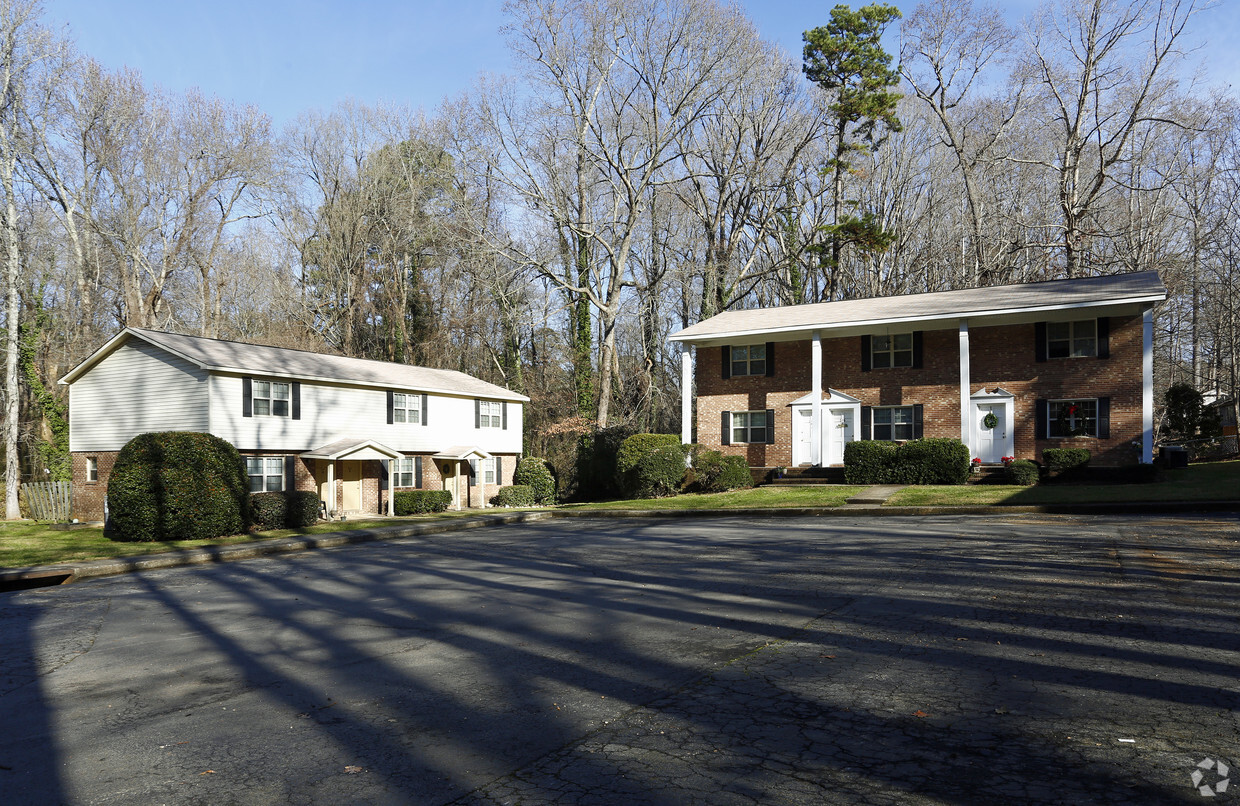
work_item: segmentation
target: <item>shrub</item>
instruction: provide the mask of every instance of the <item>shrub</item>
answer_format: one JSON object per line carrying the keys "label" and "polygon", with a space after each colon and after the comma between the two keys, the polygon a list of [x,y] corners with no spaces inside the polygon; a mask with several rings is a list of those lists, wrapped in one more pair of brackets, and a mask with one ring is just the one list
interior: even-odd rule
{"label": "shrub", "polygon": [[1008,480],[1013,485],[1030,486],[1036,484],[1039,479],[1039,468],[1036,463],[1029,460],[1015,460],[1007,464],[1006,469]]}
{"label": "shrub", "polygon": [[878,484],[887,483],[891,477],[891,469],[895,460],[897,448],[894,443],[882,441],[855,441],[846,443],[844,449],[845,481],[849,484]]}
{"label": "shrub", "polygon": [[729,490],[752,487],[752,478],[745,458],[738,456],[726,456],[716,451],[700,451],[694,460],[694,490],[706,493],[724,492]]}
{"label": "shrub", "polygon": [[231,444],[213,435],[195,432],[151,432],[134,437],[119,452],[108,483],[108,506],[111,525],[120,540],[148,541],[207,539],[244,532],[250,524],[249,481],[240,455]]}
{"label": "shrub", "polygon": [[1050,473],[1056,476],[1069,476],[1077,475],[1087,467],[1091,458],[1090,450],[1083,448],[1048,448],[1043,450],[1043,459]]}
{"label": "shrub", "polygon": [[577,462],[576,497],[580,499],[597,499],[618,497],[621,491],[617,480],[616,457],[622,442],[634,433],[629,426],[612,426],[581,436],[578,441]]}
{"label": "shrub", "polygon": [[533,457],[524,457],[519,461],[513,476],[513,484],[530,486],[534,504],[542,505],[555,503],[556,491],[556,484],[554,476],[544,459]]}
{"label": "shrub", "polygon": [[253,525],[261,530],[281,529],[287,524],[287,498],[283,492],[262,492],[250,494],[250,503]]}
{"label": "shrub", "polygon": [[499,507],[527,507],[534,506],[536,502],[536,496],[533,486],[521,484],[514,484],[500,489],[498,493],[490,499],[490,503]]}
{"label": "shrub", "polygon": [[451,502],[451,492],[444,490],[403,490],[395,492],[393,496],[393,511],[395,515],[400,516],[445,511]]}
{"label": "shrub", "polygon": [[970,460],[968,448],[958,439],[946,438],[927,438],[908,441],[897,448],[889,476],[893,483],[912,484],[963,484],[968,480],[970,472]]}
{"label": "shrub", "polygon": [[[685,474],[686,447],[681,445],[679,436],[672,434],[643,434],[631,435],[623,441],[616,455],[616,471],[617,481],[624,494],[631,498],[643,498],[658,497],[675,494]],[[678,459],[678,466],[672,459],[673,455]]]}
{"label": "shrub", "polygon": [[301,528],[315,524],[319,517],[321,502],[317,493],[312,491],[291,491],[286,494],[286,511],[285,526],[289,528]]}

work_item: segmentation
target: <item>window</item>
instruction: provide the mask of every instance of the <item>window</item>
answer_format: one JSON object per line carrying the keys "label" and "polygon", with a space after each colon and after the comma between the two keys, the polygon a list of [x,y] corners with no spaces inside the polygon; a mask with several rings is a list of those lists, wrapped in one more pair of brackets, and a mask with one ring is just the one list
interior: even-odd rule
{"label": "window", "polygon": [[290,384],[255,380],[252,385],[253,403],[253,411],[256,416],[269,416],[288,417],[290,413]]}
{"label": "window", "polygon": [[1047,433],[1049,437],[1098,436],[1098,402],[1095,398],[1087,400],[1050,400],[1047,407],[1048,419]]}
{"label": "window", "polygon": [[417,424],[421,423],[421,413],[420,409],[421,395],[413,394],[393,393],[393,422]]}
{"label": "window", "polygon": [[871,367],[876,368],[912,367],[914,362],[914,338],[912,333],[901,333],[890,335],[874,335],[871,340]]}
{"label": "window", "polygon": [[735,346],[731,348],[731,376],[737,376],[755,375],[760,376],[766,374],[766,348],[765,344],[744,346]]}
{"label": "window", "polygon": [[1050,322],[1046,324],[1047,358],[1092,357],[1097,356],[1098,348],[1097,320],[1092,319],[1083,321],[1065,322]]}
{"label": "window", "polygon": [[873,424],[873,440],[892,441],[913,439],[914,425],[914,409],[911,405],[901,407],[876,407],[872,409]]}
{"label": "window", "polygon": [[[278,492],[284,490],[284,457],[246,457],[247,473],[250,479],[250,492]],[[254,384],[257,388],[258,381]]]}
{"label": "window", "polygon": [[98,461],[97,457],[86,457],[86,482],[99,482],[98,469]]}
{"label": "window", "polygon": [[499,401],[478,401],[478,427],[483,428],[502,428],[503,410],[503,403]]}
{"label": "window", "polygon": [[766,443],[767,411],[731,412],[731,440],[732,444],[745,443]]}
{"label": "window", "polygon": [[485,459],[481,461],[483,478],[483,483],[488,484],[496,484],[495,473],[495,458]]}
{"label": "window", "polygon": [[393,487],[416,487],[416,476],[415,457],[403,457],[401,458],[392,460],[390,464],[393,483]]}

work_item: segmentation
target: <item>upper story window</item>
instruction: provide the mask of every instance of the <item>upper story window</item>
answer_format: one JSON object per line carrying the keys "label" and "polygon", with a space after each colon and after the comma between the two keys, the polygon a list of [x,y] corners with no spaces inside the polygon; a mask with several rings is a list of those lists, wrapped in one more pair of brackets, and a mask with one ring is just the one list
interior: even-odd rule
{"label": "upper story window", "polygon": [[252,386],[252,399],[253,411],[256,416],[271,416],[286,417],[290,416],[290,403],[291,397],[290,384],[275,382],[254,380]]}
{"label": "upper story window", "polygon": [[914,432],[914,406],[902,406],[900,407],[876,407],[872,409],[872,419],[873,439],[883,441],[912,440]]}
{"label": "upper story window", "polygon": [[767,375],[767,351],[765,343],[756,345],[736,346],[731,347],[731,376]]}
{"label": "upper story window", "polygon": [[[278,492],[284,490],[284,457],[246,457],[247,474],[250,480],[250,492]],[[259,382],[255,382],[256,388]]]}
{"label": "upper story window", "polygon": [[478,427],[483,428],[503,428],[503,403],[500,401],[489,401],[481,400],[477,401],[478,409]]}
{"label": "upper story window", "polygon": [[411,394],[393,393],[393,422],[417,424],[421,423],[421,395]]}
{"label": "upper story window", "polygon": [[914,338],[912,332],[887,335],[874,335],[871,340],[871,367],[878,368],[914,367]]}
{"label": "upper story window", "polygon": [[1046,326],[1046,353],[1048,358],[1093,357],[1098,356],[1098,342],[1097,319],[1068,322],[1048,322]]}
{"label": "upper story window", "polygon": [[1052,400],[1048,402],[1047,411],[1048,416],[1047,433],[1049,437],[1098,436],[1098,399],[1087,399],[1085,400]]}

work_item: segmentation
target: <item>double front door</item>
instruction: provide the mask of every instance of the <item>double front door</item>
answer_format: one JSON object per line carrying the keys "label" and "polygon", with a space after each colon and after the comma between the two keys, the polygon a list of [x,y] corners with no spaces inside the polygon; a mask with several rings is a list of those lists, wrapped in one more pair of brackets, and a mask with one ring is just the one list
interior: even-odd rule
{"label": "double front door", "polygon": [[[821,411],[822,419],[822,439],[821,464],[826,465],[839,465],[843,463],[844,445],[855,438],[855,416],[853,408],[835,408],[823,407]],[[814,462],[813,445],[812,407],[798,407],[796,411],[796,439],[794,445],[794,465],[810,465]]]}

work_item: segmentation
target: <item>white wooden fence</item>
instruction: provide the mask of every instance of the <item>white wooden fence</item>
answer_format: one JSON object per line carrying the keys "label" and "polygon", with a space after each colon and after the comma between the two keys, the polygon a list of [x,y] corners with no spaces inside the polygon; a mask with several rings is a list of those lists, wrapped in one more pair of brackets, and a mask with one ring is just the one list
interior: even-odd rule
{"label": "white wooden fence", "polygon": [[28,517],[36,520],[64,522],[69,521],[71,508],[71,483],[63,481],[22,484],[21,491]]}

